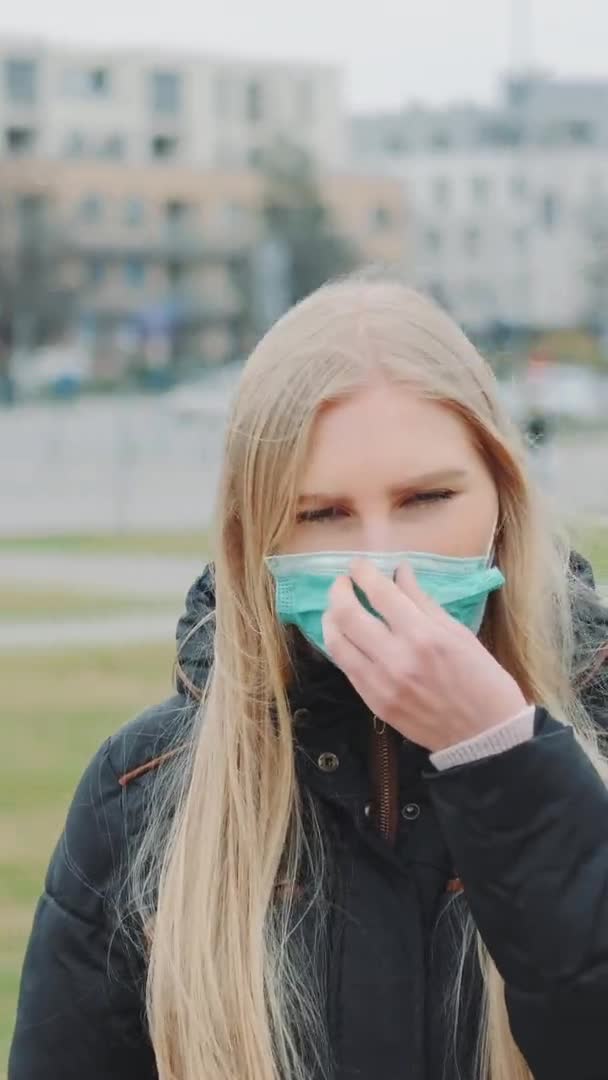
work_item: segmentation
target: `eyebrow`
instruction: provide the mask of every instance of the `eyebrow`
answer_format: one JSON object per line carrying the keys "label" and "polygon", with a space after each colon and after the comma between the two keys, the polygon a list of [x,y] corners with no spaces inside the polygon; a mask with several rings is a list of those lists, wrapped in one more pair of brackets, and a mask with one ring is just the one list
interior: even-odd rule
{"label": "eyebrow", "polygon": [[[408,491],[414,491],[438,485],[446,485],[460,483],[468,476],[467,471],[463,469],[453,469],[448,468],[437,470],[411,478],[389,488],[388,492],[392,497]],[[302,503],[336,502],[341,503],[350,502],[352,497],[347,495],[328,492],[307,493],[300,494],[298,501]]]}

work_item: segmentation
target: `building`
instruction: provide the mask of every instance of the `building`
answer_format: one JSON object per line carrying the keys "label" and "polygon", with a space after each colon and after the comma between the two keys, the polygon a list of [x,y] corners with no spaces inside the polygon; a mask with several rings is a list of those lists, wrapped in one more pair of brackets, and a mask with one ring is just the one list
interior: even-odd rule
{"label": "building", "polygon": [[306,150],[312,159],[330,170],[343,164],[344,134],[341,76],[337,69],[310,64],[260,62],[137,50],[73,49],[39,40],[0,38],[0,158],[41,158],[61,161],[98,160],[137,164],[155,163],[206,168],[242,168],[255,165],[264,150],[282,136]]}
{"label": "building", "polygon": [[[264,179],[257,169],[205,169],[185,166],[131,165],[114,162],[38,160],[35,165],[24,159],[0,161],[0,269],[25,261],[21,287],[30,308],[40,291],[51,336],[57,328],[52,322],[63,314],[74,329],[92,340],[105,370],[137,340],[162,364],[166,350],[179,359],[201,358],[208,364],[230,359],[251,345],[253,328],[249,282],[253,255],[263,236],[261,208],[264,196]],[[339,231],[353,241],[363,263],[401,265],[405,218],[402,183],[392,178],[337,173],[320,174],[321,194]]]}
{"label": "building", "polygon": [[38,40],[0,39],[0,290],[3,266],[16,266],[19,316],[9,336],[31,342],[31,308],[51,338],[65,321],[92,342],[106,370],[123,351],[144,345],[151,362],[163,363],[167,349],[175,358],[201,357],[210,364],[230,357],[248,347],[256,326],[247,279],[263,246],[264,160],[280,146],[294,148],[318,173],[322,196],[338,229],[352,240],[363,262],[401,264],[405,231],[402,184],[393,177],[349,174],[343,166],[345,123],[339,70],[311,64],[269,63],[135,50],[71,49]]}
{"label": "building", "polygon": [[502,99],[494,108],[466,105],[434,110],[413,106],[394,114],[354,117],[351,127],[352,154],[357,165],[400,177],[407,192],[411,229],[408,241],[411,277],[422,287],[432,291],[464,324],[477,331],[499,324],[541,329],[604,322],[608,308],[608,82],[574,83],[531,77],[506,81]]}

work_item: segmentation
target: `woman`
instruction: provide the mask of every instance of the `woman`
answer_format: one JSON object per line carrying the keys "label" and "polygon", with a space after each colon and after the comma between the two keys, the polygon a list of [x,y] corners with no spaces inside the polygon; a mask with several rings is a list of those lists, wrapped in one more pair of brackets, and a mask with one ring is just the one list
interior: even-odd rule
{"label": "woman", "polygon": [[462,333],[431,302],[395,283],[350,281],[323,288],[285,316],[261,342],[246,367],[228,434],[218,517],[215,572],[206,571],[193,588],[179,631],[178,693],[110,738],[85,773],[51,864],[26,957],[9,1080],[236,1080],[398,1080],[605,1080],[608,1071],[604,1013],[608,994],[608,797],[597,736],[604,706],[601,680],[608,621],[580,559],[569,563],[550,534],[525,473],[523,445],[499,406],[491,372]]}

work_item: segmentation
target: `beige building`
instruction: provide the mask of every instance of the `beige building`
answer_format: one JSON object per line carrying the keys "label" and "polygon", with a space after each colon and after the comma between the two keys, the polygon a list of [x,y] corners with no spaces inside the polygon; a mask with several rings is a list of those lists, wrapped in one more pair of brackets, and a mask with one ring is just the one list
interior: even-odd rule
{"label": "beige building", "polygon": [[0,42],[0,157],[39,157],[60,160],[107,160],[132,164],[160,163],[181,166],[240,168],[255,165],[264,149],[282,137],[305,149],[315,161],[330,169],[340,167],[345,156],[341,74],[336,68],[312,64],[267,62],[140,50],[75,49],[35,39],[1,37]]}
{"label": "beige building", "polygon": [[[262,237],[260,212],[265,182],[256,170],[226,170],[92,162],[0,160],[0,261],[30,248],[35,262],[53,262],[52,285],[63,306],[74,296],[74,325],[93,338],[102,364],[106,367],[143,339],[152,362],[162,363],[169,336],[171,350],[181,357],[200,357],[211,364],[232,357],[250,346],[254,327],[248,283],[254,252]],[[321,178],[322,194],[339,230],[353,242],[362,263],[401,264],[405,228],[402,184],[395,179],[335,173]]]}

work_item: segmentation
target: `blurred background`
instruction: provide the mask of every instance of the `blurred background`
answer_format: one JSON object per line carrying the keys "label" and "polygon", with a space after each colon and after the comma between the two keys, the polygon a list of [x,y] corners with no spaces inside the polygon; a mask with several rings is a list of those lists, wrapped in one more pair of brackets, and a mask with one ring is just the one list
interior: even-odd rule
{"label": "blurred background", "polygon": [[259,336],[287,307],[330,277],[369,264],[387,269],[433,294],[465,328],[494,366],[506,403],[529,440],[531,464],[578,546],[593,559],[600,588],[608,581],[608,150],[608,7],[600,0],[429,0],[421,7],[382,0],[353,9],[345,0],[294,2],[227,0],[214,11],[180,0],[157,12],[137,0],[89,5],[26,0],[0,15],[0,680],[3,690],[0,795],[0,1075],[12,1022],[20,961],[43,871],[77,778],[96,745],[134,712],[169,693],[175,622],[187,587],[204,563],[227,409],[244,359]]}

